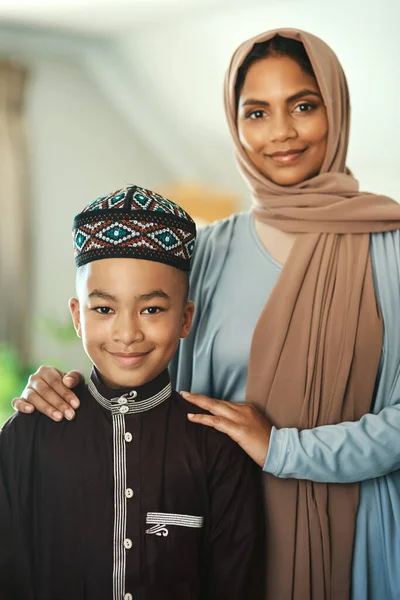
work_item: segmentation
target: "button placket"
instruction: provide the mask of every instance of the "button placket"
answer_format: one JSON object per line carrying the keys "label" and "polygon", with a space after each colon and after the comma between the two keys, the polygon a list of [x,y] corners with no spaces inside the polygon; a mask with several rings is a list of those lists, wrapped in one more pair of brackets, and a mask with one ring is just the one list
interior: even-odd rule
{"label": "button placket", "polygon": [[[132,487],[127,487],[135,481],[131,479],[132,475],[128,468],[128,463],[127,466],[127,480],[126,482],[127,486],[125,490],[125,497],[127,517],[129,513],[133,510],[135,505],[130,504],[135,501],[133,499],[136,493]],[[133,548],[133,538],[126,537],[123,542],[124,551],[130,556],[129,561],[129,563],[135,564],[136,560],[135,558],[136,554]],[[131,454],[131,443],[134,439],[135,436],[129,431],[125,431],[123,437],[127,454]],[[124,419],[126,426],[135,428],[136,419],[131,416],[127,415]],[[133,600],[133,594],[127,591],[123,596],[123,600]],[[134,400],[132,400],[132,396],[137,396],[136,392],[132,395],[130,395],[128,400],[130,409],[134,404]],[[128,526],[128,518],[127,519],[127,526],[126,533],[129,537],[130,533],[134,534]],[[125,578],[125,585],[129,583]]]}
{"label": "button placket", "polygon": [[[110,399],[101,395],[92,380],[89,383],[89,391],[101,406],[112,413],[114,448],[114,494],[116,510],[114,522],[114,562],[113,585],[114,593],[122,600],[133,600],[132,589],[125,592],[127,581],[126,563],[124,557],[131,563],[137,566],[141,543],[137,523],[139,522],[138,513],[140,506],[138,502],[128,500],[139,495],[140,485],[140,478],[137,469],[137,453],[132,451],[132,446],[136,447],[139,441],[136,420],[130,421],[130,415],[146,411],[160,404],[171,396],[171,383],[169,382],[161,389],[148,398],[142,397],[143,403],[137,402],[137,390],[131,390],[125,394]],[[125,430],[126,420],[132,427],[132,433]],[[127,456],[128,454],[131,468],[127,469]],[[126,447],[133,442],[129,449]],[[127,512],[130,516],[128,523]],[[127,584],[128,590],[131,585]],[[129,483],[133,488],[129,487]]]}

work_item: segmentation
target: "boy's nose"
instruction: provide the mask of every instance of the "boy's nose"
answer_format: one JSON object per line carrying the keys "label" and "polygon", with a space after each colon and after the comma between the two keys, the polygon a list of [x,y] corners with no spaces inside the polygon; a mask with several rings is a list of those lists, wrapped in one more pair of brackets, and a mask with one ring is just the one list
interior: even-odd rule
{"label": "boy's nose", "polygon": [[114,330],[114,340],[121,342],[126,346],[142,341],[144,338],[144,334],[140,326],[140,323],[138,319],[134,317],[126,317],[118,319],[116,326]]}

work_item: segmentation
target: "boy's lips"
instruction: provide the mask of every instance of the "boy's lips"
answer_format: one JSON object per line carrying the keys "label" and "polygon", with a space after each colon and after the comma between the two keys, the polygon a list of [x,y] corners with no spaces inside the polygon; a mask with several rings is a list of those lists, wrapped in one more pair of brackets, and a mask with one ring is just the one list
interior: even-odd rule
{"label": "boy's lips", "polygon": [[138,365],[150,352],[149,350],[148,352],[138,353],[110,353],[117,361],[121,366],[126,367],[132,367]]}

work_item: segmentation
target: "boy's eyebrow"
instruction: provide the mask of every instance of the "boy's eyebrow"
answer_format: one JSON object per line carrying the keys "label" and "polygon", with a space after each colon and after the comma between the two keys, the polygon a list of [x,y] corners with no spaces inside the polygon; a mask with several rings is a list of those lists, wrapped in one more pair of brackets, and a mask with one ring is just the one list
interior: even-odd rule
{"label": "boy's eyebrow", "polygon": [[116,297],[101,290],[97,289],[95,289],[89,294],[89,298],[99,298],[105,300],[117,302],[117,298]]}
{"label": "boy's eyebrow", "polygon": [[170,296],[167,293],[160,289],[156,289],[148,293],[138,296],[137,299],[141,301],[147,301],[151,300],[155,298],[161,298],[166,300],[170,300]]}
{"label": "boy's eyebrow", "polygon": [[[170,300],[170,296],[167,293],[160,289],[157,289],[150,292],[137,296],[136,299],[140,301],[147,301],[151,300],[155,298],[161,298],[166,300]],[[108,293],[98,289],[94,289],[89,295],[89,298],[97,298],[110,301],[117,302],[117,298],[114,296]]]}
{"label": "boy's eyebrow", "polygon": [[[322,99],[321,93],[308,89],[304,89],[287,98],[286,102],[289,103],[295,101],[304,97],[305,96],[312,95]],[[270,103],[265,101],[254,99],[247,99],[241,106],[253,105],[270,106]]]}

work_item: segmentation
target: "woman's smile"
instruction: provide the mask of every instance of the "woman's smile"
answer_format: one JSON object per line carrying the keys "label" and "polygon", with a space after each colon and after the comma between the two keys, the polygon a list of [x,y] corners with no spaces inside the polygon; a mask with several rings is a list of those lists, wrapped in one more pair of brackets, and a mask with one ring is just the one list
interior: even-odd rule
{"label": "woman's smile", "polygon": [[301,158],[306,151],[308,149],[306,148],[302,149],[295,149],[283,151],[278,151],[271,154],[265,154],[266,158],[272,160],[279,166],[284,167],[293,165],[297,160]]}
{"label": "woman's smile", "polygon": [[328,123],[326,109],[315,77],[303,70],[295,60],[287,56],[277,56],[258,60],[249,66],[239,97],[237,125],[240,141],[248,157],[256,168],[271,181],[277,185],[286,186],[296,185],[315,176],[320,172],[326,153],[328,133]]}

